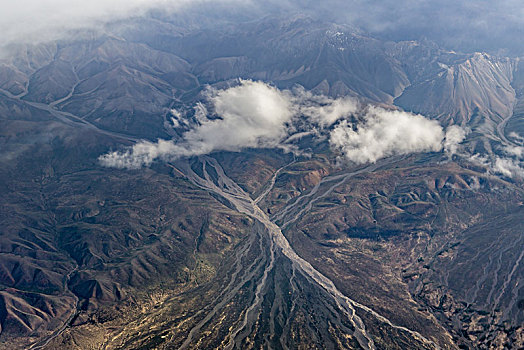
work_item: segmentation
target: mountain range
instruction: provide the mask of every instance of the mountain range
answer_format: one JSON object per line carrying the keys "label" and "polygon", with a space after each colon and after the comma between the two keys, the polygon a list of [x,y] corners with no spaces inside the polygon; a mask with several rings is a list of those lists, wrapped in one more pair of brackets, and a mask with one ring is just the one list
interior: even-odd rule
{"label": "mountain range", "polygon": [[[524,196],[521,163],[524,131],[524,66],[520,58],[450,51],[430,41],[387,41],[356,28],[301,16],[270,17],[244,22],[221,22],[208,26],[161,17],[144,18],[132,24],[123,22],[101,35],[19,47],[0,62],[0,347],[8,349],[128,349],[213,348],[516,349],[524,347],[524,219]],[[99,160],[102,154],[161,138],[182,142],[187,131],[200,124],[195,106],[205,105],[210,92],[237,86],[243,80],[263,81],[284,92],[300,87],[314,95],[333,99],[345,97],[386,110],[404,110],[437,121],[444,128],[454,125],[469,131],[456,155],[434,152],[398,154],[367,164],[341,161],[341,153],[330,146],[329,140],[301,137],[299,143],[309,151],[298,155],[279,148],[256,147],[153,162],[148,168],[124,169],[105,167]],[[184,111],[185,123],[173,122],[173,111]]]}

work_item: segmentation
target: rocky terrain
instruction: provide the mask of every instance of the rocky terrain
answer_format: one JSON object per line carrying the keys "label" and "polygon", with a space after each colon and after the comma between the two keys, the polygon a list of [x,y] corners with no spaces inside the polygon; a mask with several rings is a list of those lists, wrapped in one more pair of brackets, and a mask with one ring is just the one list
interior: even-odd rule
{"label": "rocky terrain", "polygon": [[[0,63],[0,349],[184,349],[211,348],[518,349],[524,347],[524,194],[522,177],[493,172],[487,159],[502,159],[506,148],[524,145],[524,67],[520,59],[477,53],[456,53],[426,41],[392,42],[375,38],[355,28],[296,16],[203,26],[159,18],[144,19],[134,26],[113,27],[113,32],[91,38],[22,47]],[[207,87],[223,88],[237,84],[239,78],[267,81],[282,89],[301,86],[307,91],[332,97],[351,96],[366,104],[421,113],[445,126],[458,125],[471,130],[462,146],[470,155],[435,152],[397,155],[364,165],[342,161],[326,140],[302,140],[312,154],[297,156],[277,148],[247,149],[153,163],[140,169],[116,169],[102,166],[99,156],[144,140],[181,139],[190,126],[199,123],[194,106],[205,99]],[[174,123],[171,109],[186,111],[186,124]]]}

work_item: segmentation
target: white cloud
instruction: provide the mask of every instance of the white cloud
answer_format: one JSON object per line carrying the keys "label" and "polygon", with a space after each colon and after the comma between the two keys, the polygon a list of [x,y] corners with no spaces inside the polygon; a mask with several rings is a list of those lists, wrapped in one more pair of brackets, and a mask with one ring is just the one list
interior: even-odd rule
{"label": "white cloud", "polygon": [[[347,120],[351,115],[361,112],[361,108],[355,100],[348,98],[333,99],[325,96],[315,96],[301,89],[290,90],[280,90],[263,82],[246,80],[240,80],[240,85],[222,90],[208,90],[207,97],[211,114],[203,103],[197,103],[194,108],[197,124],[183,135],[183,139],[177,142],[160,140],[156,143],[142,142],[122,152],[114,152],[101,156],[100,160],[103,165],[121,168],[137,168],[150,165],[155,159],[171,159],[180,157],[205,154],[219,150],[237,151],[247,147],[258,148],[269,148],[278,147],[288,151],[300,152],[294,142],[309,134],[319,140],[328,137],[332,147],[342,151],[347,159],[357,163],[374,162],[383,157],[414,152],[440,151],[444,145],[447,152],[455,152],[457,146],[464,138],[465,132],[457,127],[449,128],[445,137],[441,126],[435,121],[429,120],[420,115],[374,107],[368,107],[365,111],[365,120],[354,130]],[[173,125],[181,125],[183,116],[178,111],[172,109]]]}
{"label": "white cloud", "polygon": [[171,116],[171,120],[173,128],[177,128],[181,126],[186,124],[186,122],[184,119],[184,117],[181,112],[175,109],[171,109],[170,112]]}
{"label": "white cloud", "polygon": [[524,147],[520,146],[509,145],[502,148],[502,151],[508,156],[504,157],[494,156],[491,162],[490,166],[493,172],[512,178],[524,178],[524,161],[521,160],[524,158]]}
{"label": "white cloud", "polygon": [[476,163],[488,168],[488,172],[496,174],[500,174],[507,177],[512,178],[519,178],[524,179],[524,162],[514,159],[506,157],[501,157],[494,155],[491,158],[486,155],[475,154],[469,157],[470,162]]}
{"label": "white cloud", "polygon": [[446,153],[451,156],[457,152],[458,146],[461,142],[463,142],[465,138],[469,132],[469,129],[465,129],[459,126],[455,125],[450,125],[446,130],[445,138],[443,146]]}
{"label": "white cloud", "polygon": [[[114,21],[142,16],[150,10],[155,9],[161,9],[166,12],[177,11],[191,5],[210,3],[215,3],[219,0],[90,0],[86,1],[76,0],[19,0],[17,1],[3,1],[0,13],[0,48],[10,44],[29,44],[49,42],[69,36],[71,31],[88,29],[93,30],[101,30],[105,24]],[[249,0],[220,0],[223,3],[249,3]]]}
{"label": "white cloud", "polygon": [[147,10],[166,3],[166,1],[154,0],[112,0],[108,1],[48,0],[21,0],[14,2],[3,2],[0,17],[0,31],[2,35],[0,42],[1,46],[12,43],[37,43],[55,40],[62,38],[71,30],[99,27],[108,21],[141,15]]}
{"label": "white cloud", "polygon": [[187,149],[176,144],[171,141],[159,140],[155,143],[147,141],[140,142],[123,152],[110,152],[99,157],[99,161],[103,166],[119,168],[136,169],[145,166],[149,166],[155,159],[167,159],[175,155],[182,156],[189,155]]}
{"label": "white cloud", "polygon": [[520,145],[524,145],[524,137],[523,137],[519,134],[513,131],[509,133],[508,136],[513,139],[514,142],[520,144]]}
{"label": "white cloud", "polygon": [[300,106],[300,114],[309,118],[313,122],[322,127],[330,126],[341,119],[355,113],[359,110],[360,106],[356,99],[348,97],[342,97],[337,99],[333,99],[323,95],[314,95],[310,92],[306,91],[302,88],[294,90],[294,101],[296,105]]}
{"label": "white cloud", "polygon": [[[121,168],[137,168],[150,165],[156,158],[167,159],[195,155],[206,154],[216,150],[226,150],[233,151],[248,147],[277,147],[287,135],[288,125],[295,114],[294,106],[291,101],[292,97],[290,91],[281,91],[265,83],[243,80],[240,85],[228,89],[216,91],[211,89],[208,93],[208,98],[218,118],[209,119],[207,109],[200,103],[195,106],[195,117],[200,124],[184,134],[182,141],[176,144],[172,141],[160,140],[156,143],[142,142],[123,152],[114,152],[101,156],[100,160],[103,165]],[[177,113],[170,112],[175,118]]]}
{"label": "white cloud", "polygon": [[201,125],[185,134],[184,138],[192,150],[195,146],[206,153],[216,149],[227,150],[237,150],[244,147],[275,147],[287,134],[287,126],[294,114],[290,96],[288,91],[281,91],[264,83],[245,80],[240,85],[224,90],[212,91],[209,99],[220,119],[206,120],[201,120]]}
{"label": "white cloud", "polygon": [[400,111],[392,111],[377,107],[369,107],[364,123],[357,126],[356,131],[350,123],[343,121],[335,127],[330,136],[330,144],[336,149],[340,150],[348,160],[358,163],[375,162],[381,158],[394,155],[432,151],[436,152],[441,150],[444,137],[442,127],[435,121],[427,119],[420,115],[415,115]]}
{"label": "white cloud", "polygon": [[524,161],[521,160],[524,158],[524,147],[518,146],[509,145],[501,148],[501,150],[507,155],[505,156],[491,155],[491,157],[476,154],[470,157],[471,161],[481,164],[489,169],[489,172],[496,174],[500,174],[509,178],[519,178],[524,179]]}
{"label": "white cloud", "polygon": [[518,158],[523,158],[524,156],[524,147],[520,146],[516,146],[510,145],[512,146],[507,146],[503,149],[506,154],[517,157]]}
{"label": "white cloud", "polygon": [[524,178],[524,168],[521,163],[515,160],[508,158],[504,158],[496,157],[492,167],[494,171],[503,175],[507,177],[516,178]]}

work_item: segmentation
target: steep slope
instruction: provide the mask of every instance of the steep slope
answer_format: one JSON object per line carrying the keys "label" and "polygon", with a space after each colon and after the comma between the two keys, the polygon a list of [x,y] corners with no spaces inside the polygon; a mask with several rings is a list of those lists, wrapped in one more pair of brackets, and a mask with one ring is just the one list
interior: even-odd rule
{"label": "steep slope", "polygon": [[415,81],[395,100],[396,104],[404,109],[430,116],[435,116],[447,123],[453,123],[461,125],[467,125],[474,128],[486,123],[491,127],[512,113],[513,105],[515,101],[515,92],[511,84],[513,79],[514,62],[507,58],[498,58],[479,53],[476,53],[466,59],[449,65],[443,63],[439,64],[441,69],[432,76],[420,81]]}
{"label": "steep slope", "polygon": [[[383,102],[391,102],[393,97],[406,86],[408,82],[397,61],[383,52],[383,42],[360,34],[355,28],[316,21],[304,16],[296,16],[288,19],[276,18],[267,18],[245,24],[241,27],[227,26],[220,28],[205,29],[181,36],[177,34],[169,38],[164,34],[146,40],[147,44],[159,49],[168,50],[195,64],[194,72],[205,84],[239,77],[271,81],[282,87],[289,87],[296,83],[300,84],[310,89],[317,87],[319,92],[335,95],[352,94]],[[135,34],[128,39],[134,40]]]}
{"label": "steep slope", "polygon": [[[0,83],[3,88],[15,95],[21,94],[26,101],[43,103],[68,112],[79,118],[85,118],[96,125],[106,129],[131,135],[154,138],[168,135],[163,132],[164,115],[174,96],[181,94],[186,87],[193,88],[198,85],[188,71],[190,67],[188,63],[176,56],[152,49],[142,44],[131,43],[114,37],[103,37],[92,41],[68,42],[59,47],[53,45],[27,49],[28,51],[6,61],[1,68]],[[178,83],[179,78],[187,79],[185,83]]]}

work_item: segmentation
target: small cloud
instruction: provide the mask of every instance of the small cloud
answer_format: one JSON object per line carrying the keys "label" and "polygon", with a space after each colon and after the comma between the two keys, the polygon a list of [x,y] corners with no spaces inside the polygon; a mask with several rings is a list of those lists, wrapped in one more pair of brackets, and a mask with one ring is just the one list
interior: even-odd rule
{"label": "small cloud", "polygon": [[504,158],[496,157],[493,166],[493,170],[497,173],[499,173],[507,177],[514,178],[524,178],[524,168],[522,163],[512,159],[508,158]]}
{"label": "small cloud", "polygon": [[523,158],[524,154],[524,147],[520,146],[507,146],[503,149],[506,154],[519,158]]}
{"label": "small cloud", "polygon": [[110,152],[99,157],[100,163],[104,166],[118,168],[137,169],[142,167],[151,165],[153,161],[159,158],[164,159],[168,159],[175,155],[182,156],[188,152],[186,149],[175,144],[171,141],[159,140],[155,143],[147,141],[140,142],[123,152]]}
{"label": "small cloud", "polygon": [[475,154],[471,156],[470,155],[469,160],[474,163],[479,164],[489,169],[488,171],[495,174],[500,174],[509,178],[517,178],[524,179],[524,162],[514,159],[506,157],[493,156],[491,158],[485,155]]}
{"label": "small cloud", "polygon": [[471,190],[476,191],[480,189],[481,187],[479,178],[475,176],[471,176],[470,179],[469,186]]}
{"label": "small cloud", "polygon": [[523,137],[519,134],[516,132],[513,131],[508,134],[508,137],[512,138],[514,142],[520,144],[520,145],[524,145],[524,137]]}
{"label": "small cloud", "polygon": [[327,127],[332,125],[339,120],[356,113],[360,108],[360,104],[355,98],[347,97],[343,97],[335,99],[322,95],[314,95],[310,92],[306,91],[302,88],[294,89],[294,102],[299,108],[300,114],[308,118],[312,122],[322,127]]}
{"label": "small cloud", "polygon": [[374,162],[385,157],[416,152],[441,151],[444,137],[442,127],[435,121],[427,119],[420,115],[416,115],[401,111],[392,111],[377,107],[369,107],[363,124],[355,126],[346,121],[339,123],[330,134],[330,144],[336,149],[340,150],[346,158],[356,163]]}
{"label": "small cloud", "polygon": [[463,142],[465,138],[470,131],[469,129],[465,129],[456,125],[452,125],[447,128],[443,145],[445,152],[450,156],[456,153],[458,149],[458,145]]}

